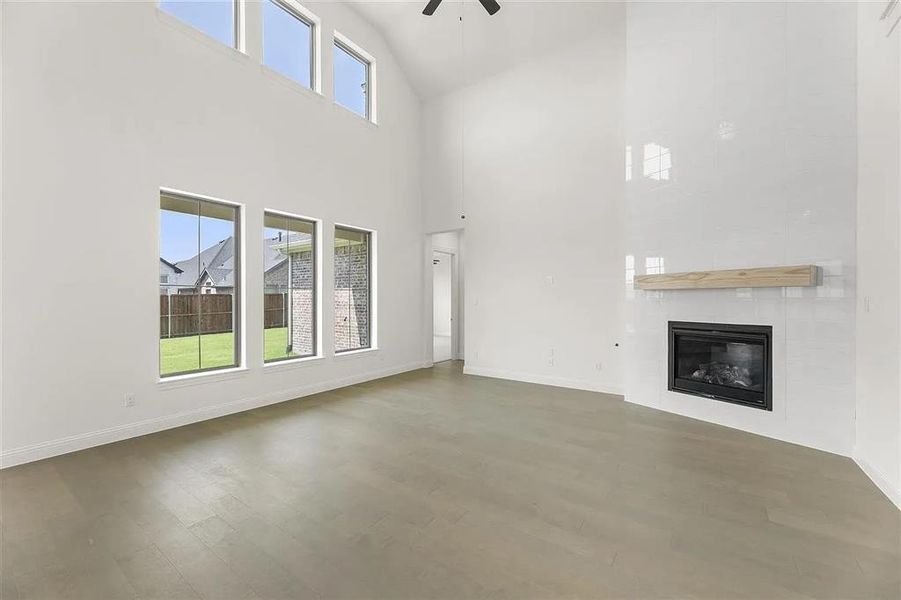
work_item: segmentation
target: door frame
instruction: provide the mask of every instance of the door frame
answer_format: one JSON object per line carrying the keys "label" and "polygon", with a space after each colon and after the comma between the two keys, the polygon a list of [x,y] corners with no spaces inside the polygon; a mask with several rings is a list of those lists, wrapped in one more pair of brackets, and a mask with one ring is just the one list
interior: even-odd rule
{"label": "door frame", "polygon": [[[424,242],[423,268],[427,275],[424,279],[423,312],[423,322],[424,366],[428,367],[434,364],[434,327],[433,252],[440,252],[451,255],[452,264],[451,281],[452,294],[451,301],[452,323],[451,331],[452,343],[452,360],[463,360],[464,356],[462,316],[463,306],[463,293],[460,260],[462,256],[463,229],[445,231],[431,232],[424,234]],[[454,232],[457,236],[457,249],[434,244],[433,239],[435,234]]]}

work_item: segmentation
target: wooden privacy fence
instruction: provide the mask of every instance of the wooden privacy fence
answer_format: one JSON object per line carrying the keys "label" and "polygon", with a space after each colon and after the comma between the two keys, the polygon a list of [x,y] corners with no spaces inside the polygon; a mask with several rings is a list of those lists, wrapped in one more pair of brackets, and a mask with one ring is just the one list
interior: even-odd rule
{"label": "wooden privacy fence", "polygon": [[[168,295],[160,294],[160,338],[179,337],[193,335],[231,332],[233,328],[233,296],[229,294],[176,294]],[[285,293],[270,293],[264,295],[264,328],[286,327],[285,300]]]}
{"label": "wooden privacy fence", "polygon": [[287,293],[266,293],[264,296],[264,329],[272,328],[287,327],[286,303]]}

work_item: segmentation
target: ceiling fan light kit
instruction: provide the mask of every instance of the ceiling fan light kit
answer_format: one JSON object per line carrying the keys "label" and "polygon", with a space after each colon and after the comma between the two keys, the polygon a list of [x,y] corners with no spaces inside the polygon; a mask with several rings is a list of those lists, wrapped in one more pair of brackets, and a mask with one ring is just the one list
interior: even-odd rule
{"label": "ceiling fan light kit", "polygon": [[[479,0],[480,4],[485,8],[489,15],[494,15],[500,10],[500,6],[496,0]],[[429,0],[428,4],[424,7],[422,14],[429,16],[433,15],[443,0]]]}

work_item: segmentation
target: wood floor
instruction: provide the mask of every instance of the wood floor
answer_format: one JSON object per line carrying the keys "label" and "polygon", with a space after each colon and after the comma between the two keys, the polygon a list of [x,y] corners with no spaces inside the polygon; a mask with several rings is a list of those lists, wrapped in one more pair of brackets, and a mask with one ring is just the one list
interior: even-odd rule
{"label": "wood floor", "polygon": [[461,375],[459,362],[444,365],[2,471],[2,598],[80,598],[100,600],[123,598],[607,598],[701,597],[706,598],[899,598],[899,514],[848,459],[624,403],[604,395]]}

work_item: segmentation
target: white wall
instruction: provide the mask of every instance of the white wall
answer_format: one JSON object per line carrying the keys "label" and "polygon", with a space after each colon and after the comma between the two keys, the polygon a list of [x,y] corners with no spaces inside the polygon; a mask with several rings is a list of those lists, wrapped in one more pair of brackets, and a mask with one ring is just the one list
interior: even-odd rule
{"label": "white wall", "polygon": [[[5,465],[299,395],[421,365],[423,266],[419,184],[420,104],[381,38],[349,9],[333,3],[309,5],[323,19],[323,98],[261,68],[258,45],[249,57],[210,40],[146,3],[5,3],[3,10],[3,217],[2,456]],[[333,331],[323,328],[326,358],[299,366],[262,367],[261,230],[264,207],[324,218],[326,249],[332,242],[331,223],[340,222],[378,229],[379,351],[332,359]],[[245,330],[247,371],[229,376],[212,376],[190,386],[157,383],[159,186],[169,186],[245,204]],[[336,27],[377,58],[379,126],[370,124],[332,103],[330,33]],[[323,261],[324,298],[330,297],[332,262]],[[136,392],[137,406],[125,409],[123,394]],[[332,323],[332,306],[323,305],[323,323]]]}
{"label": "white wall", "polygon": [[460,212],[465,212],[466,280],[465,308],[466,372],[613,392],[621,390],[620,361],[622,283],[619,209],[622,197],[623,142],[624,10],[620,5],[597,4],[593,14],[597,21],[596,33],[579,42],[560,41],[558,51],[424,104],[423,213],[426,231],[439,231],[461,226]]}
{"label": "white wall", "polygon": [[901,202],[901,115],[901,57],[901,31],[886,39],[889,23],[879,21],[885,2],[861,2],[858,11],[858,200],[857,223],[858,280],[856,368],[857,386],[855,457],[864,469],[897,504],[901,506],[901,388],[898,359],[901,354],[901,273],[899,269],[899,206]]}
{"label": "white wall", "polygon": [[[685,3],[630,3],[628,20],[627,143],[633,148],[634,168],[626,193],[626,254],[635,258],[636,274],[646,273],[647,258],[663,258],[666,272],[815,263],[825,276],[817,288],[710,290],[631,293],[626,312],[627,346],[626,400],[849,456],[854,439],[856,136],[856,6],[852,3]],[[764,324],[773,325],[773,412],[769,412],[667,391],[667,320]],[[642,176],[643,148],[650,142],[670,148],[673,165],[669,181],[655,181]]]}
{"label": "white wall", "polygon": [[422,182],[424,231],[429,232],[441,232],[466,227],[463,191],[464,164],[462,158],[462,146],[465,133],[463,123],[463,108],[464,96],[458,92],[424,102],[422,118]]}
{"label": "white wall", "polygon": [[[2,409],[4,402],[2,379],[3,369],[3,355],[4,313],[3,306],[5,297],[3,287],[3,266],[5,262],[2,247],[2,235],[4,224],[5,207],[4,202],[4,165],[3,158],[4,146],[2,142],[4,135],[4,112],[3,108],[4,100],[4,43],[0,38],[0,417],[2,417]],[[0,3],[0,33],[4,30],[4,9],[5,3]],[[2,436],[2,427],[0,427],[0,436]],[[2,439],[0,439],[0,448],[2,448]]]}
{"label": "white wall", "polygon": [[459,251],[460,248],[459,231],[447,231],[438,233],[431,234],[432,246],[434,250],[442,250],[455,253]]}

